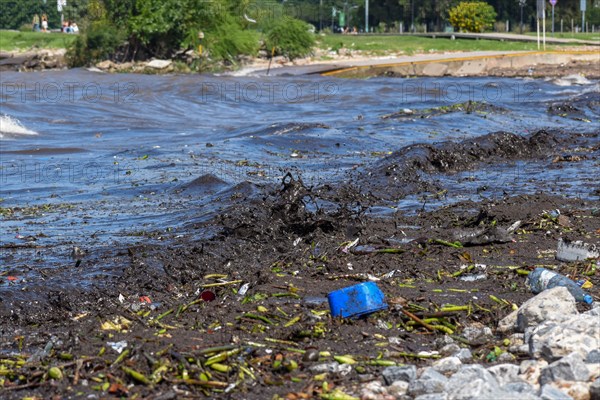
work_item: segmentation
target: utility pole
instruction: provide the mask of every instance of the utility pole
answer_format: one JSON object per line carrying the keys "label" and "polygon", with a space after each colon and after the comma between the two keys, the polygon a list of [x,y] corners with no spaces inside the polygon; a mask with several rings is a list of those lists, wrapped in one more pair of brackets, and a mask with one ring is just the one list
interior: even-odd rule
{"label": "utility pole", "polygon": [[550,4],[552,5],[552,36],[554,36],[555,26],[555,15],[554,11],[557,0],[550,0]]}
{"label": "utility pole", "polygon": [[526,4],[526,0],[519,0],[520,12],[520,34],[523,34],[523,10]]}
{"label": "utility pole", "polygon": [[320,0],[319,7],[319,32],[322,32],[323,28],[322,8],[322,6],[323,0]]}
{"label": "utility pole", "polygon": [[537,0],[537,13],[536,17],[537,25],[537,43],[538,51],[540,48],[540,20],[542,20],[543,36],[543,45],[544,51],[546,47],[545,28],[545,0]]}
{"label": "utility pole", "polygon": [[413,34],[415,32],[414,15],[415,12],[414,7],[414,0],[411,0],[411,30]]}
{"label": "utility pole", "polygon": [[585,14],[587,6],[586,1],[587,0],[581,0],[580,4],[580,8],[582,15],[582,21],[581,32],[585,32]]}
{"label": "utility pole", "polygon": [[365,33],[369,33],[369,0],[365,0]]}

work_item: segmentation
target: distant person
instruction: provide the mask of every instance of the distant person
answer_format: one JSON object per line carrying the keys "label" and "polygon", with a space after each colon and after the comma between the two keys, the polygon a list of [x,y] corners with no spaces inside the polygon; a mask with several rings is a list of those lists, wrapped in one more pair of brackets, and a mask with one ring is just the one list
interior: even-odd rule
{"label": "distant person", "polygon": [[71,32],[75,34],[79,33],[79,29],[78,26],[74,21],[71,26]]}
{"label": "distant person", "polygon": [[43,33],[48,31],[48,22],[47,15],[45,14],[43,14],[42,17],[41,25]]}
{"label": "distant person", "polygon": [[36,13],[33,17],[32,26],[33,24],[33,31],[35,32],[39,32],[40,30],[40,16]]}
{"label": "distant person", "polygon": [[358,34],[358,31],[356,26],[354,26],[352,32],[352,34]]}

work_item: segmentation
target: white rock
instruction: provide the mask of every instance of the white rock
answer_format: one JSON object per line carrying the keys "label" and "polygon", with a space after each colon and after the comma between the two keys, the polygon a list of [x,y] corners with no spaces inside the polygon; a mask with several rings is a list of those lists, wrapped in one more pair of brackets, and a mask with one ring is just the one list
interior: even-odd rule
{"label": "white rock", "polygon": [[593,308],[583,313],[583,314],[591,316],[600,317],[600,302],[595,302]]}
{"label": "white rock", "polygon": [[542,357],[551,361],[556,360],[576,351],[580,353],[584,358],[593,350],[600,348],[600,318],[595,318],[585,314],[573,316],[569,319],[559,323],[551,321],[540,325],[532,330],[530,338],[528,340],[530,350],[530,354],[536,358]]}
{"label": "white rock", "polygon": [[542,385],[560,380],[569,381],[587,381],[590,376],[590,372],[587,367],[581,354],[574,352],[553,363],[542,369],[539,382]]}
{"label": "white rock", "polygon": [[587,367],[590,372],[590,381],[600,378],[600,364],[592,363],[586,363],[586,365]]}
{"label": "white rock", "polygon": [[596,349],[587,354],[585,362],[587,363],[594,364],[600,364],[600,349]]}
{"label": "white rock", "polygon": [[591,396],[590,392],[591,382],[559,382],[554,384],[562,391],[573,398],[575,400],[591,400]]}
{"label": "white rock", "polygon": [[452,356],[453,357],[448,357],[440,359],[433,363],[432,368],[439,372],[443,374],[450,374],[454,373],[459,370],[462,363],[458,357]]}
{"label": "white rock", "polygon": [[596,378],[592,384],[590,386],[590,395],[591,399],[600,399],[600,378]]}
{"label": "white rock", "polygon": [[540,391],[540,398],[543,400],[573,400],[571,397],[561,391],[550,385],[544,385]]}
{"label": "white rock", "polygon": [[514,333],[508,338],[511,343],[507,349],[512,353],[520,354],[524,354],[529,352],[529,345],[525,343],[524,338],[524,334],[518,333]]}
{"label": "white rock", "polygon": [[509,398],[517,400],[529,400],[538,399],[536,392],[533,386],[523,381],[518,382],[512,382],[505,385],[501,387],[505,392],[509,393]]}
{"label": "white rock", "polygon": [[445,376],[436,371],[432,368],[425,368],[419,378],[410,383],[408,392],[410,395],[415,397],[423,394],[440,393],[445,391],[448,380]]}
{"label": "white rock", "polygon": [[509,363],[515,361],[515,356],[509,352],[505,352],[501,354],[500,354],[497,359],[496,361],[500,363]]}
{"label": "white rock", "polygon": [[493,339],[493,334],[490,328],[478,322],[476,322],[464,328],[462,335],[464,338],[472,344],[478,345],[479,344],[484,344]]}
{"label": "white rock", "polygon": [[110,60],[106,60],[96,64],[96,67],[101,70],[107,70],[113,68],[114,68],[115,64],[111,61]]}
{"label": "white rock", "polygon": [[463,365],[459,371],[451,377],[446,386],[450,399],[457,399],[466,400],[471,399],[476,400],[494,397],[499,398],[493,395],[500,391],[498,383],[492,374],[483,367],[477,364],[471,365]]}
{"label": "white rock", "polygon": [[487,370],[494,376],[500,386],[506,385],[506,384],[514,382],[523,382],[523,379],[518,376],[520,372],[519,366],[512,364],[499,364],[488,368]]}
{"label": "white rock", "polygon": [[542,369],[546,367],[549,363],[544,360],[524,360],[520,365],[520,372],[519,376],[531,385],[537,390],[539,387],[539,379]]}
{"label": "white rock", "polygon": [[499,321],[497,330],[501,333],[505,333],[505,334],[513,332],[516,329],[517,317],[518,310],[514,310],[509,314],[501,320]]}
{"label": "white rock", "polygon": [[445,357],[455,355],[459,350],[460,352],[460,347],[456,344],[455,343],[451,343],[444,346],[440,349],[440,354]]}
{"label": "white rock", "polygon": [[461,362],[465,363],[471,361],[473,357],[472,358],[472,354],[470,350],[466,348],[462,348],[462,349],[455,354],[454,354]]}
{"label": "white rock", "polygon": [[525,393],[511,392],[503,388],[502,391],[487,398],[487,399],[492,400],[541,400],[536,394],[532,393]]}
{"label": "white rock", "polygon": [[340,364],[336,362],[327,363],[314,365],[309,368],[310,372],[320,373],[326,373],[324,372],[338,374],[342,376],[346,375],[352,371],[352,366],[349,364]]}
{"label": "white rock", "polygon": [[377,381],[367,382],[362,388],[372,393],[379,394],[387,393],[387,389],[383,386],[381,382]]}
{"label": "white rock", "polygon": [[410,382],[416,379],[417,375],[417,371],[416,366],[412,365],[407,365],[405,366],[393,366],[385,368],[382,372],[382,375],[386,384],[389,385],[397,381],[401,381]]}
{"label": "white rock", "polygon": [[155,69],[164,69],[168,67],[172,64],[172,60],[161,60],[157,59],[151,61],[146,64],[146,68],[147,67]]}
{"label": "white rock", "polygon": [[434,393],[432,394],[426,394],[415,397],[415,399],[413,400],[447,400],[449,396],[445,393]]}
{"label": "white rock", "polygon": [[407,392],[409,387],[409,383],[404,381],[396,381],[392,383],[392,385],[387,388],[389,394],[398,397],[405,395]]}
{"label": "white rock", "polygon": [[523,332],[529,327],[534,327],[545,321],[563,321],[573,316],[578,314],[575,303],[575,300],[566,287],[555,287],[544,291],[525,302],[518,310],[517,314],[516,331]]}
{"label": "white rock", "polygon": [[443,346],[455,343],[455,340],[451,337],[449,335],[445,335],[441,337],[437,339],[436,339],[435,343],[436,343],[438,347],[443,347]]}

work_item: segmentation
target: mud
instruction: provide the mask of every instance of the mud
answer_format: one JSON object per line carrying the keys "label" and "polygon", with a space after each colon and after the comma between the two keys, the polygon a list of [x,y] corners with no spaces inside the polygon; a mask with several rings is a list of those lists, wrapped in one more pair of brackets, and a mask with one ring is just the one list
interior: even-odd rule
{"label": "mud", "polygon": [[[410,145],[364,168],[348,172],[347,179],[309,187],[298,173],[288,172],[278,185],[243,183],[230,190],[236,202],[213,219],[188,223],[185,231],[159,242],[153,232],[141,234],[148,239],[144,244],[73,252],[71,269],[101,268],[103,263],[120,265],[120,269],[108,271],[103,284],[85,290],[75,287],[46,290],[43,281],[62,271],[38,271],[39,282],[12,281],[1,275],[0,321],[1,331],[0,378],[3,398],[62,398],[135,396],[158,399],[181,398],[314,398],[328,390],[340,389],[356,395],[360,383],[377,377],[386,364],[401,363],[427,364],[439,349],[447,332],[473,351],[476,362],[489,363],[486,357],[496,345],[505,350],[501,335],[472,343],[459,336],[464,328],[478,321],[494,329],[499,320],[532,295],[524,284],[526,272],[537,266],[551,267],[575,279],[587,278],[594,286],[589,292],[599,301],[600,274],[594,261],[560,263],[554,257],[559,237],[600,245],[600,218],[597,186],[586,200],[542,193],[459,202],[426,212],[406,213],[391,210],[383,215],[373,211],[413,194],[433,193],[444,197],[443,176],[517,160],[552,164],[558,155],[584,153],[597,169],[599,165],[598,130],[578,133],[540,130],[528,136],[499,132],[460,142]],[[328,292],[367,280],[375,280],[386,295],[391,308],[359,320],[331,319],[326,300]],[[225,183],[213,175],[204,175],[178,187],[177,192],[199,197],[214,192]],[[308,368],[346,354],[357,362],[349,374],[316,375]],[[445,329],[432,331],[413,322],[397,309],[400,304],[420,318],[434,317]],[[562,105],[550,107],[549,112],[575,112]],[[350,243],[358,238],[363,251],[351,251]],[[126,340],[126,350],[120,354],[112,347]],[[519,227],[510,233],[506,230],[519,220]],[[4,249],[5,253],[26,251],[20,248]]]}

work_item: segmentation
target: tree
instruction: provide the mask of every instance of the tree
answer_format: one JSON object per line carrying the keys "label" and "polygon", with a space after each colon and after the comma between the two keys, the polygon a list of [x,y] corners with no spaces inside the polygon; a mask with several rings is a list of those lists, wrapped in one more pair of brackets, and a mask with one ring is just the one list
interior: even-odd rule
{"label": "tree", "polygon": [[492,6],[484,2],[462,2],[449,11],[449,20],[456,30],[471,32],[482,32],[487,28],[491,28],[492,27],[496,17],[496,12]]}

